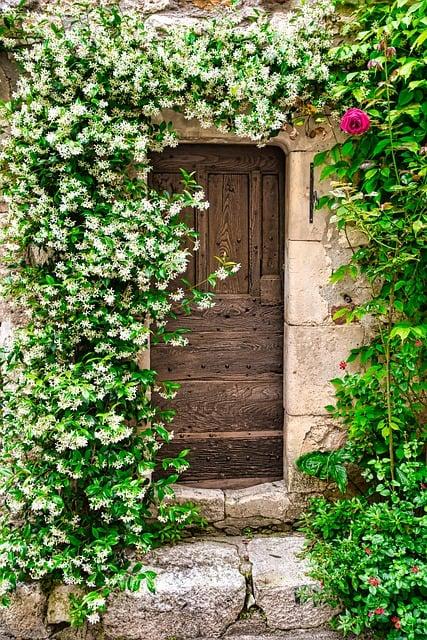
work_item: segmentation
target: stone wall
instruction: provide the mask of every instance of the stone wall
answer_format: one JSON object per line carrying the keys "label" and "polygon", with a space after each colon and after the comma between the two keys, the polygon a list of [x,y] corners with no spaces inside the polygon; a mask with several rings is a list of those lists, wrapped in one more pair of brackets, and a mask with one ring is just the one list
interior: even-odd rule
{"label": "stone wall", "polygon": [[[306,127],[285,130],[270,143],[280,146],[286,154],[285,253],[285,310],[284,397],[285,466],[283,481],[237,490],[179,488],[178,495],[179,500],[190,499],[199,504],[213,531],[235,534],[245,527],[287,529],[303,510],[308,497],[314,493],[324,493],[330,489],[326,484],[301,475],[295,470],[294,461],[302,453],[315,449],[329,449],[341,441],[344,434],[329,417],[324,407],[333,401],[333,389],[329,381],[341,374],[339,363],[347,357],[349,350],[363,342],[366,329],[359,324],[343,325],[334,323],[332,316],[338,307],[360,301],[367,293],[363,285],[345,282],[333,287],[328,280],[333,270],[348,259],[350,252],[346,238],[329,225],[327,212],[315,212],[313,222],[309,222],[310,165],[316,152],[329,147],[335,142],[332,132],[317,126],[309,131]],[[228,6],[227,0],[122,0],[122,8],[139,8],[157,22],[168,23],[172,21],[201,19]],[[183,141],[192,142],[246,144],[250,141],[202,128],[198,122],[185,120],[182,116],[168,112],[163,118],[173,121]],[[11,94],[16,78],[16,70],[6,54],[0,56],[0,99],[7,99]],[[9,338],[12,327],[25,320],[19,312],[0,302],[0,340]],[[250,12],[254,6],[270,9],[275,21],[292,7],[292,2],[263,2],[259,0],[243,0],[243,12]],[[320,196],[327,186],[319,183],[316,171],[315,186]],[[0,9],[17,4],[15,0],[0,1]],[[363,243],[364,238],[351,237],[353,248]],[[33,3],[35,8],[47,2],[41,0]]]}

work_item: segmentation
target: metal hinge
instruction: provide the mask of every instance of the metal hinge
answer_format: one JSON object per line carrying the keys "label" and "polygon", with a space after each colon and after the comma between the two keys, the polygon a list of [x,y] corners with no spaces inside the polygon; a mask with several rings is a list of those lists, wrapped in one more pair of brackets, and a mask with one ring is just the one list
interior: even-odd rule
{"label": "metal hinge", "polygon": [[313,223],[314,217],[314,212],[316,205],[318,201],[318,196],[317,192],[314,188],[314,164],[312,161],[310,164],[310,184],[309,207],[309,223]]}

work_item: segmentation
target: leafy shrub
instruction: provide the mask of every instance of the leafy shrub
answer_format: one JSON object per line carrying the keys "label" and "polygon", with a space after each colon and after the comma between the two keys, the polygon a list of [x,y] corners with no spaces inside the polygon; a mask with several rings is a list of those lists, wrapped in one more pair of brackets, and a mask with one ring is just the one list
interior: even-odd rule
{"label": "leafy shrub", "polygon": [[[306,553],[312,562],[312,575],[321,580],[324,588],[313,597],[341,605],[342,611],[333,622],[338,629],[359,634],[370,632],[387,639],[421,640],[427,636],[427,572],[426,493],[427,483],[425,412],[426,266],[427,190],[427,82],[425,53],[427,1],[398,0],[392,3],[380,1],[364,1],[344,22],[344,41],[330,53],[334,69],[330,90],[331,108],[340,111],[357,108],[364,112],[364,130],[317,157],[316,164],[324,164],[323,177],[333,179],[332,190],[319,204],[330,208],[339,230],[356,229],[366,236],[368,244],[352,248],[352,259],[333,274],[332,281],[362,275],[368,282],[372,295],[364,304],[339,311],[335,317],[345,317],[349,322],[366,317],[373,336],[369,343],[353,351],[347,361],[359,360],[361,371],[333,380],[337,402],[327,410],[347,426],[347,444],[336,452],[307,454],[296,463],[302,471],[337,482],[341,490],[345,489],[347,464],[357,465],[368,486],[366,495],[329,502],[323,499],[314,500],[304,518],[303,529],[309,540]],[[348,117],[341,122],[348,131]]]}

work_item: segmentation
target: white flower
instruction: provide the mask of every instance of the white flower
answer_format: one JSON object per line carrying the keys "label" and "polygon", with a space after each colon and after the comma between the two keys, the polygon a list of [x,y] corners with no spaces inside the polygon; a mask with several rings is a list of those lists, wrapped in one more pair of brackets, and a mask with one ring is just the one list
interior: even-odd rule
{"label": "white flower", "polygon": [[100,616],[97,612],[87,615],[87,620],[90,624],[94,624],[100,621]]}
{"label": "white flower", "polygon": [[223,267],[219,267],[215,272],[215,274],[219,280],[225,280],[229,275],[228,271]]}
{"label": "white flower", "polygon": [[174,301],[179,301],[183,299],[185,294],[182,288],[178,288],[176,291],[170,294],[170,298]]}

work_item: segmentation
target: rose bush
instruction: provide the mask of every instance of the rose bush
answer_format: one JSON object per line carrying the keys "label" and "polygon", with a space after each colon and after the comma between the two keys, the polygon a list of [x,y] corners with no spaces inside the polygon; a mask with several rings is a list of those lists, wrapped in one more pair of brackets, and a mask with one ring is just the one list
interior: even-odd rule
{"label": "rose bush", "polygon": [[307,556],[312,560],[312,576],[323,582],[323,589],[313,597],[342,607],[333,625],[346,633],[392,640],[424,640],[427,636],[427,482],[425,413],[426,409],[427,207],[427,160],[424,150],[427,138],[427,84],[426,60],[422,53],[427,36],[425,25],[427,1],[399,0],[392,2],[363,2],[344,22],[344,32],[348,37],[331,54],[333,61],[329,108],[345,112],[341,127],[352,136],[326,153],[319,154],[315,162],[324,165],[322,176],[333,180],[332,190],[318,205],[330,207],[339,229],[350,237],[349,230],[359,230],[367,240],[365,246],[351,247],[351,260],[334,271],[332,282],[364,276],[372,296],[361,305],[341,309],[334,317],[367,321],[371,338],[367,344],[353,351],[347,361],[358,360],[361,371],[333,379],[337,403],[326,408],[346,429],[347,445],[332,452],[314,452],[301,457],[297,466],[311,475],[335,481],[342,492],[346,491],[348,469],[352,469],[352,491],[362,485],[364,495],[329,501],[323,498],[313,501],[301,525],[308,539]]}

